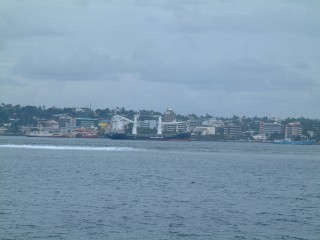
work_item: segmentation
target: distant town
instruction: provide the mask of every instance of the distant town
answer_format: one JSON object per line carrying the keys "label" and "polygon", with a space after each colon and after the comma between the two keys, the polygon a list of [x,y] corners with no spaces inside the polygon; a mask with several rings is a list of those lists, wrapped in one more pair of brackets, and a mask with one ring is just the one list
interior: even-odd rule
{"label": "distant town", "polygon": [[294,141],[312,140],[319,143],[320,139],[320,119],[296,118],[258,117],[235,116],[231,117],[215,117],[208,114],[199,116],[195,114],[182,115],[176,114],[175,110],[168,108],[162,112],[158,112],[151,110],[127,110],[123,107],[114,109],[107,108],[94,110],[88,107],[80,108],[71,108],[67,107],[63,108],[39,106],[22,106],[2,103],[0,106],[0,135],[15,136],[53,137],[86,138],[90,138],[105,137],[109,134],[115,132],[147,134],[155,134],[159,133],[159,129],[164,134],[190,133],[193,141],[242,141],[265,142],[286,139],[290,139]]}

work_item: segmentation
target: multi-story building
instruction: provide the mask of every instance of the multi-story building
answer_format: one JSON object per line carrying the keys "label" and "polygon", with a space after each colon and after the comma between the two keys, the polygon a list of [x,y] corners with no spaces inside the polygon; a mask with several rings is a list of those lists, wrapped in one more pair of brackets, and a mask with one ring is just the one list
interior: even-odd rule
{"label": "multi-story building", "polygon": [[157,120],[143,120],[145,121],[140,121],[139,124],[140,128],[147,128],[152,129],[157,128]]}
{"label": "multi-story building", "polygon": [[37,128],[41,129],[43,131],[57,131],[59,130],[59,126],[57,121],[51,120],[39,120],[37,124]]}
{"label": "multi-story building", "polygon": [[285,138],[289,138],[297,136],[301,136],[302,134],[302,128],[300,122],[290,122],[292,123],[288,123],[285,127]]}
{"label": "multi-story building", "polygon": [[168,124],[164,124],[163,127],[163,132],[166,133],[170,134],[175,133],[181,133],[188,132],[189,130],[188,126],[186,122],[179,122],[173,121]]}
{"label": "multi-story building", "polygon": [[241,136],[241,126],[236,125],[229,123],[231,124],[229,124],[224,127],[224,135],[226,138],[235,139],[239,139]]}
{"label": "multi-story building", "polygon": [[76,127],[85,128],[98,128],[98,119],[84,118],[76,118]]}
{"label": "multi-story building", "polygon": [[163,122],[171,122],[176,121],[176,115],[172,109],[168,108],[167,109],[163,114],[162,121]]}
{"label": "multi-story building", "polygon": [[272,123],[266,123],[262,121],[259,124],[259,134],[263,134],[267,136],[270,136],[272,134],[277,133],[281,134],[284,133],[284,128],[281,124],[276,122]]}
{"label": "multi-story building", "polygon": [[172,133],[179,133],[188,132],[189,130],[188,124],[185,122],[177,122],[176,119],[176,115],[173,110],[168,108],[163,114],[162,118],[163,126],[163,132],[171,134]]}
{"label": "multi-story building", "polygon": [[59,127],[61,129],[72,129],[76,128],[76,119],[68,116],[66,115],[60,115],[58,119]]}
{"label": "multi-story building", "polygon": [[189,119],[188,122],[189,127],[191,131],[194,129],[194,128],[203,126],[203,120],[201,119]]}
{"label": "multi-story building", "polygon": [[59,115],[58,121],[60,130],[61,129],[65,129],[65,130],[69,129],[82,128],[98,128],[99,124],[99,123],[98,119],[86,118],[73,118],[66,115]]}
{"label": "multi-story building", "polygon": [[211,118],[208,120],[203,121],[202,125],[206,126],[219,127],[224,127],[224,122],[221,120],[219,120],[215,118]]}
{"label": "multi-story building", "polygon": [[193,129],[192,134],[192,135],[205,136],[211,135],[215,135],[215,127],[210,127],[205,126],[201,127],[197,127]]}

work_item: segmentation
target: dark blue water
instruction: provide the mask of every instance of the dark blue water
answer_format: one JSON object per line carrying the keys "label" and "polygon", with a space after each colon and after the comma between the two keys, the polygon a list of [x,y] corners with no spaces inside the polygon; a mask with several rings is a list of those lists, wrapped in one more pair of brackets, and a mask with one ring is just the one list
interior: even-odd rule
{"label": "dark blue water", "polygon": [[0,137],[0,239],[169,239],[320,239],[320,146],[304,146],[242,143],[192,142],[176,142],[115,141],[103,139],[63,139],[12,137]]}

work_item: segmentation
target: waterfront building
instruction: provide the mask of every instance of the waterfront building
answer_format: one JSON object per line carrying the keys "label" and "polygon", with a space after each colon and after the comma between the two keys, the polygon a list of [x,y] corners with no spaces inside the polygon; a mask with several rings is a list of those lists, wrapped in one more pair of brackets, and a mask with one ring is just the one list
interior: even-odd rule
{"label": "waterfront building", "polygon": [[0,128],[0,135],[6,134],[5,133],[9,130],[7,128],[1,127]]}
{"label": "waterfront building", "polygon": [[224,136],[229,139],[239,139],[241,136],[241,126],[240,126],[233,124],[230,123],[224,127]]}
{"label": "waterfront building", "polygon": [[281,134],[284,133],[284,128],[281,124],[276,122],[272,123],[266,123],[262,121],[259,124],[259,134],[269,136],[272,134],[277,133]]}
{"label": "waterfront building", "polygon": [[177,133],[181,133],[188,132],[189,131],[188,124],[185,122],[180,122],[175,121],[165,124],[163,124],[163,132],[169,134]]}
{"label": "waterfront building", "polygon": [[176,115],[172,109],[168,108],[167,109],[163,114],[162,118],[162,122],[171,122],[176,121]]}
{"label": "waterfront building", "polygon": [[188,124],[185,122],[177,122],[176,119],[176,115],[172,109],[168,108],[167,109],[163,114],[162,118],[163,126],[163,132],[168,134],[179,133],[188,132],[189,130]]}
{"label": "waterfront building", "polygon": [[143,120],[145,121],[140,121],[139,123],[139,127],[142,128],[146,128],[153,129],[157,128],[157,120]]}
{"label": "waterfront building", "polygon": [[76,118],[76,127],[83,128],[98,128],[98,119],[86,118]]}
{"label": "waterfront building", "polygon": [[253,140],[258,141],[265,142],[267,140],[267,136],[264,134],[259,134],[252,136]]}
{"label": "waterfront building", "polygon": [[202,122],[202,125],[206,126],[219,127],[224,127],[224,122],[221,120],[219,120],[215,118],[211,118],[208,120],[206,120]]}
{"label": "waterfront building", "polygon": [[300,122],[290,122],[292,123],[288,123],[285,127],[285,138],[289,138],[297,136],[301,136],[302,134],[302,128]]}
{"label": "waterfront building", "polygon": [[195,127],[192,132],[192,135],[205,136],[211,135],[215,135],[215,127]]}
{"label": "waterfront building", "polygon": [[58,121],[59,125],[60,130],[61,129],[65,129],[65,130],[69,129],[73,129],[76,128],[76,119],[68,116],[66,115],[59,115]]}
{"label": "waterfront building", "polygon": [[188,122],[189,127],[191,131],[194,129],[194,128],[203,126],[203,120],[199,118],[200,119],[189,119]]}
{"label": "waterfront building", "polygon": [[59,129],[59,125],[57,121],[51,120],[39,120],[37,124],[37,128],[43,131],[58,131]]}

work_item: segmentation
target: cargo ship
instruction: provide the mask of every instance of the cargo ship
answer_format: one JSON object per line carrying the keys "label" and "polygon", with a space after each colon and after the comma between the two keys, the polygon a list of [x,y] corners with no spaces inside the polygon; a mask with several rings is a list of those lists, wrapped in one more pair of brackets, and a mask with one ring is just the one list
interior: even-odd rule
{"label": "cargo ship", "polygon": [[[157,128],[157,134],[139,134],[137,130],[138,123],[137,120],[140,114],[136,114],[133,121],[117,114],[114,114],[111,121],[111,127],[105,136],[108,138],[115,140],[137,140],[160,141],[191,141],[191,132],[162,133],[162,126],[168,124],[173,125],[178,124],[183,122],[175,122],[177,121],[169,122],[162,122],[161,116],[156,116],[158,117]],[[127,133],[125,130],[125,126],[130,123],[133,123],[132,133]]]}
{"label": "cargo ship", "polygon": [[189,133],[166,134],[160,134],[162,135],[154,134],[136,134],[116,133],[110,133],[105,135],[107,136],[105,137],[115,140],[140,140],[159,141],[191,141],[191,134]]}

